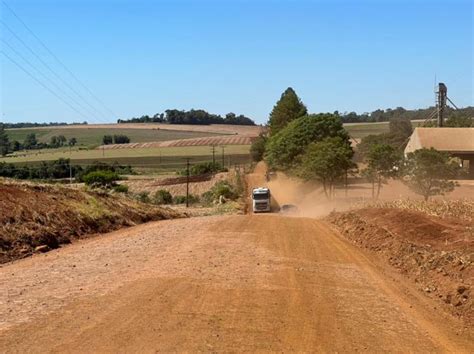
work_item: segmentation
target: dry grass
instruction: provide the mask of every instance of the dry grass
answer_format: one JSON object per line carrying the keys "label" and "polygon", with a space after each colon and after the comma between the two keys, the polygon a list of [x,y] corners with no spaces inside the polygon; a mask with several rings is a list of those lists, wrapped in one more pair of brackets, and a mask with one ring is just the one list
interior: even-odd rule
{"label": "dry grass", "polygon": [[392,208],[422,212],[427,215],[440,217],[442,218],[451,217],[472,222],[474,214],[474,200],[470,199],[450,200],[434,200],[426,202],[426,201],[407,199],[398,199],[400,200],[373,202],[360,204],[355,205],[358,207]]}
{"label": "dry grass", "polygon": [[37,247],[42,246],[44,250],[56,248],[75,239],[84,237],[91,234],[108,232],[126,226],[130,226],[149,221],[174,218],[183,216],[183,214],[166,208],[143,204],[122,196],[108,194],[104,192],[91,192],[54,185],[46,185],[30,183],[19,183],[0,181],[0,263],[24,257],[34,253]]}

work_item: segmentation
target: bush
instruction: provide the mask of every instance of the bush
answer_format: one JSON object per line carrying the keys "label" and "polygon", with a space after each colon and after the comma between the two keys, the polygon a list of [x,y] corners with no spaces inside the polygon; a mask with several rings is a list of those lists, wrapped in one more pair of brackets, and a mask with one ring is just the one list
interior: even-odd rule
{"label": "bush", "polygon": [[118,193],[124,193],[124,194],[128,193],[128,191],[129,189],[127,185],[117,185],[113,187],[113,190]]}
{"label": "bush", "polygon": [[[205,174],[221,172],[227,171],[227,169],[223,168],[222,165],[216,162],[202,162],[204,163],[200,163],[193,165],[190,169],[190,175],[193,176],[201,175]],[[186,176],[187,172],[186,168],[185,170],[182,170],[179,174]]]}
{"label": "bush", "polygon": [[83,179],[86,185],[93,187],[106,188],[110,188],[116,186],[115,182],[120,179],[119,175],[117,173],[109,171],[95,171],[89,173],[83,177]]}
{"label": "bush", "polygon": [[150,203],[151,201],[150,197],[149,196],[149,192],[143,191],[145,192],[140,192],[136,197],[137,200],[143,203]]}
{"label": "bush", "polygon": [[[185,204],[186,202],[186,196],[184,195],[178,195],[173,198],[173,203],[176,204]],[[199,197],[195,195],[189,194],[189,204],[194,204],[199,202]]]}
{"label": "bush", "polygon": [[155,194],[153,200],[154,203],[159,205],[164,204],[171,204],[173,200],[173,198],[170,192],[166,190],[158,190]]}
{"label": "bush", "polygon": [[222,196],[227,199],[234,200],[238,198],[239,194],[233,186],[227,181],[220,181],[214,185],[210,190],[201,195],[202,201],[206,204],[210,204],[218,199]]}

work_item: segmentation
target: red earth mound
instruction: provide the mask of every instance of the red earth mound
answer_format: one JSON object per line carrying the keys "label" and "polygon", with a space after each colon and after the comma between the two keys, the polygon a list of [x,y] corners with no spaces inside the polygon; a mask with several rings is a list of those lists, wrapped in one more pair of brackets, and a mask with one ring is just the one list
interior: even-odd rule
{"label": "red earth mound", "polygon": [[436,299],[442,306],[454,314],[462,318],[467,324],[474,324],[474,306],[472,298],[474,249],[472,238],[473,223],[452,218],[440,218],[413,211],[387,208],[366,208],[347,212],[335,212],[328,216],[327,220],[334,224],[345,237],[362,247],[378,253],[392,265],[418,284],[420,289],[429,296]]}

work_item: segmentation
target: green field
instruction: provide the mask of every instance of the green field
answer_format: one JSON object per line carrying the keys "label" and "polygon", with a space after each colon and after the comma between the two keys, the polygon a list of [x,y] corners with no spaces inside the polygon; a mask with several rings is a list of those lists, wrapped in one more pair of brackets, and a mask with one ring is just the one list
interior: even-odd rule
{"label": "green field", "polygon": [[[389,132],[389,122],[379,122],[375,123],[356,123],[344,124],[344,128],[348,131],[351,138],[359,139],[369,135],[373,135],[385,133]],[[422,122],[412,121],[412,127],[416,127],[422,124]]]}
{"label": "green field", "polygon": [[[96,161],[111,163],[116,162],[126,165],[143,168],[161,170],[174,170],[183,168],[186,162],[186,158],[189,157],[192,163],[208,161],[212,161],[212,155],[210,146],[195,146],[191,147],[172,147],[131,149],[89,150],[81,150],[75,149],[70,152],[66,149],[53,149],[35,150],[0,159],[1,162],[20,164],[32,164],[44,161],[56,160],[60,158],[68,158],[72,160],[73,164],[84,165],[89,165]],[[229,145],[225,147],[224,156],[225,165],[245,164],[250,162],[249,145]],[[222,150],[218,147],[215,157],[216,161],[222,162]]]}
{"label": "green field", "polygon": [[205,137],[223,135],[214,133],[156,129],[145,129],[115,128],[111,129],[99,128],[93,128],[85,126],[80,128],[59,128],[23,129],[7,129],[6,131],[11,142],[15,140],[23,142],[28,134],[35,133],[37,138],[40,142],[49,143],[52,136],[64,135],[68,139],[74,137],[78,140],[78,145],[87,146],[97,146],[102,144],[102,139],[104,135],[116,135],[120,134],[128,136],[132,143],[138,143],[159,141],[176,140],[181,139]]}

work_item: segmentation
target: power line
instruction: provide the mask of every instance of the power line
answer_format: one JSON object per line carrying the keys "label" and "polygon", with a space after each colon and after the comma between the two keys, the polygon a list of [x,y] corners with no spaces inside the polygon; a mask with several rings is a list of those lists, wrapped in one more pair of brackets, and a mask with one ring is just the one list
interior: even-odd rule
{"label": "power line", "polygon": [[32,68],[37,72],[60,92],[68,98],[78,106],[86,111],[90,114],[90,111],[86,108],[80,103],[68,94],[61,89],[55,82],[50,79],[40,70],[36,67],[27,59],[19,52],[5,40],[1,38],[2,42],[5,44],[18,56]]}
{"label": "power line", "polygon": [[99,111],[86,100],[85,100],[83,96],[79,93],[72,87],[44,61],[29,45],[10,28],[4,21],[0,19],[0,23],[23,45],[35,58],[41,62],[44,67],[50,72],[64,85],[81,99],[96,112],[100,115],[103,115]]}
{"label": "power line", "polygon": [[83,113],[79,111],[69,103],[62,98],[53,91],[34,76],[27,70],[24,68],[17,62],[3,51],[0,51],[3,55],[18,67],[44,88],[68,106],[77,113],[86,119],[88,118],[83,114]]}
{"label": "power line", "polygon": [[106,106],[104,102],[97,97],[90,89],[75,76],[72,72],[44,43],[26,24],[6,2],[2,0],[2,2],[4,5],[17,19],[27,30],[43,47],[70,75],[100,104],[111,114],[115,117],[117,116],[111,109]]}

